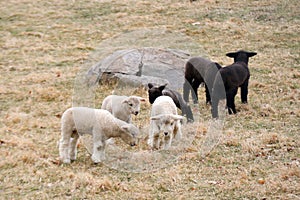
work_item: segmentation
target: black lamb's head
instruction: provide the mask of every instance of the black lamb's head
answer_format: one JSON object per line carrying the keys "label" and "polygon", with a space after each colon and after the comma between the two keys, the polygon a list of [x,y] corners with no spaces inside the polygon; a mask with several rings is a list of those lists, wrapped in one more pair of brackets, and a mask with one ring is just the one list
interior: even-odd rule
{"label": "black lamb's head", "polygon": [[233,58],[234,58],[234,62],[239,62],[237,61],[244,62],[247,64],[248,64],[249,58],[254,56],[258,53],[254,52],[250,52],[242,50],[239,50],[241,51],[227,53],[226,56]]}
{"label": "black lamb's head", "polygon": [[152,105],[153,104],[156,98],[163,95],[162,91],[165,89],[166,85],[167,84],[160,86],[155,86],[151,83],[148,83],[148,91],[149,101]]}

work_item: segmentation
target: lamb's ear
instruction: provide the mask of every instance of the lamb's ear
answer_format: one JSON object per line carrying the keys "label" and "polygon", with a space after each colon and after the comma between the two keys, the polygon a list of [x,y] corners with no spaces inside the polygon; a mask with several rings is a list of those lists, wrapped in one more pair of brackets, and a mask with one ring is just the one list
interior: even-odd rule
{"label": "lamb's ear", "polygon": [[146,99],[141,97],[139,97],[139,100],[142,102],[146,102]]}
{"label": "lamb's ear", "polygon": [[164,96],[170,96],[171,98],[172,94],[167,90],[163,90],[162,93]]}
{"label": "lamb's ear", "polygon": [[236,58],[234,57],[238,54],[235,52],[229,52],[231,53],[227,53],[226,56],[232,58]]}
{"label": "lamb's ear", "polygon": [[221,69],[223,67],[218,63],[216,62],[214,63],[217,68],[217,69]]}
{"label": "lamb's ear", "polygon": [[167,85],[166,83],[165,85],[159,86],[159,90],[162,91],[164,90]]}
{"label": "lamb's ear", "polygon": [[172,115],[172,118],[175,120],[179,120],[183,119],[183,116],[177,115]]}
{"label": "lamb's ear", "polygon": [[161,116],[159,115],[155,115],[157,116],[153,116],[149,119],[152,120],[160,120]]}
{"label": "lamb's ear", "polygon": [[124,99],[121,103],[128,103],[129,102],[128,99]]}
{"label": "lamb's ear", "polygon": [[152,83],[148,83],[148,88],[151,89],[154,85]]}
{"label": "lamb's ear", "polygon": [[122,125],[121,128],[123,131],[129,131],[130,125],[126,124],[128,125]]}
{"label": "lamb's ear", "polygon": [[250,57],[257,55],[257,53],[255,52],[247,52],[247,56]]}

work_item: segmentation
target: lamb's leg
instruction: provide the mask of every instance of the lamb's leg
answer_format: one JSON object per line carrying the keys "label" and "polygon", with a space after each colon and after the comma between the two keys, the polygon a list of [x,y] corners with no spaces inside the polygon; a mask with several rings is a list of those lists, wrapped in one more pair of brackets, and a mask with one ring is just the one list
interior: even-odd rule
{"label": "lamb's leg", "polygon": [[233,94],[232,96],[232,91],[228,91],[227,93],[226,91],[226,102],[229,115],[230,114],[232,114],[232,109],[231,111],[232,107],[232,99],[231,101]]}
{"label": "lamb's leg", "polygon": [[186,79],[185,80],[183,87],[183,97],[186,102],[190,101],[189,100],[189,96],[191,88],[191,81],[190,81]]}
{"label": "lamb's leg", "polygon": [[76,160],[77,154],[77,147],[79,136],[80,135],[76,132],[78,131],[74,132],[73,132],[71,137],[70,148],[70,160],[72,161]]}
{"label": "lamb's leg", "polygon": [[105,142],[100,141],[96,141],[95,143],[94,141],[93,148],[93,153],[91,158],[94,163],[98,163],[102,162],[105,158]]}
{"label": "lamb's leg", "polygon": [[233,92],[232,101],[232,109],[234,114],[236,114],[237,113],[235,105],[235,97],[237,93],[238,89],[237,87]]}
{"label": "lamb's leg", "polygon": [[194,120],[193,113],[190,106],[186,104],[185,103],[182,107],[182,115],[185,116],[186,116],[187,120],[187,122],[193,122]]}
{"label": "lamb's leg", "polygon": [[192,96],[194,104],[198,104],[198,89],[201,83],[202,82],[196,79],[194,79],[192,83],[192,89],[193,87]]}
{"label": "lamb's leg", "polygon": [[230,90],[226,93],[227,99],[227,106],[229,114],[236,114],[236,110],[234,101],[236,93],[237,93],[237,88],[235,88]]}
{"label": "lamb's leg", "polygon": [[166,150],[170,148],[171,147],[172,139],[172,134],[168,134],[167,136],[164,136],[164,144],[163,149]]}
{"label": "lamb's leg", "polygon": [[206,83],[205,85],[205,89],[206,99],[206,104],[211,104],[211,99],[210,94],[211,90],[210,92]]}
{"label": "lamb's leg", "polygon": [[174,129],[174,137],[176,140],[180,140],[182,138],[181,125],[179,121],[178,121],[175,126]]}
{"label": "lamb's leg", "polygon": [[242,103],[246,104],[247,102],[248,88],[249,79],[245,81],[244,84],[241,85],[241,99]]}
{"label": "lamb's leg", "polygon": [[160,135],[160,131],[155,122],[153,121],[151,121],[150,126],[149,132],[149,136],[148,143],[152,149],[159,149],[161,145],[160,143],[161,143],[159,135]]}
{"label": "lamb's leg", "polygon": [[160,143],[161,143],[159,135],[159,133],[156,133],[155,135],[154,133],[153,144],[152,148],[159,149],[161,145]]}
{"label": "lamb's leg", "polygon": [[215,97],[213,97],[212,104],[211,108],[212,118],[218,118],[218,110],[219,98]]}
{"label": "lamb's leg", "polygon": [[72,131],[73,130],[69,130],[63,127],[62,128],[62,134],[61,138],[59,142],[59,152],[60,160],[64,163],[69,164],[70,162],[70,156],[69,152],[70,142]]}
{"label": "lamb's leg", "polygon": [[215,79],[213,83],[212,96],[211,94],[212,99],[212,103],[211,110],[213,119],[214,118],[218,118],[218,105],[220,100],[227,98],[227,90],[228,92],[227,84],[222,77],[221,73],[217,73],[215,77]]}
{"label": "lamb's leg", "polygon": [[102,162],[105,158],[105,148],[106,144],[105,141],[102,140],[101,134],[97,133],[95,132],[97,131],[93,131],[93,151],[92,156],[91,158],[94,163],[98,163]]}
{"label": "lamb's leg", "polygon": [[147,142],[150,147],[153,148],[154,141],[154,137],[149,135],[148,140]]}
{"label": "lamb's leg", "polygon": [[149,133],[148,140],[147,142],[150,147],[152,148],[154,147],[153,143],[154,145],[153,141],[154,143],[154,136],[153,125],[154,125],[152,121],[150,123]]}

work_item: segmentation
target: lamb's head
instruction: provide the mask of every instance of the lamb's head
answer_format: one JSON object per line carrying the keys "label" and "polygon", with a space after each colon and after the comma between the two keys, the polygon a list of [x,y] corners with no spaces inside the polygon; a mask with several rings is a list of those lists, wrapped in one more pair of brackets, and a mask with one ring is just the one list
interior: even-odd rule
{"label": "lamb's head", "polygon": [[148,91],[149,101],[152,105],[153,104],[156,98],[163,95],[162,92],[165,88],[167,84],[159,86],[155,86],[151,83],[148,83]]}
{"label": "lamb's head", "polygon": [[138,141],[139,129],[135,126],[132,124],[125,124],[127,125],[123,125],[119,128],[121,128],[122,132],[120,136],[123,141],[131,146],[133,146],[137,145]]}
{"label": "lamb's head", "polygon": [[227,53],[226,56],[233,58],[234,58],[234,62],[239,62],[237,61],[246,62],[244,63],[248,64],[249,58],[254,56],[258,53],[254,52],[249,52],[242,50],[235,52]]}
{"label": "lamb's head", "polygon": [[183,117],[179,115],[169,114],[162,114],[154,116],[153,116],[149,119],[154,120],[160,133],[163,133],[164,136],[168,136],[174,132],[175,127],[176,123],[178,123],[179,120],[183,119]]}
{"label": "lamb's head", "polygon": [[135,96],[129,96],[129,97],[123,100],[122,103],[123,104],[125,105],[125,109],[132,114],[136,115],[139,114],[140,110],[140,102],[145,102],[146,100],[146,99],[141,97]]}

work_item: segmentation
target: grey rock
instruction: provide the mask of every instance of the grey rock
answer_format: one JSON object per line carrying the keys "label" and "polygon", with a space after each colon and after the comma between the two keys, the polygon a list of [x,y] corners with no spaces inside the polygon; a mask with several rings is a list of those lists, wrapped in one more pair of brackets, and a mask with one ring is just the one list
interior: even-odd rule
{"label": "grey rock", "polygon": [[147,82],[159,83],[169,83],[169,88],[176,89],[181,89],[184,81],[184,66],[190,55],[184,51],[173,49],[149,48],[140,48],[138,49],[120,50],[113,53],[105,58],[100,62],[95,65],[89,70],[88,74],[93,74],[97,73],[99,76],[97,80],[99,81],[102,77],[102,73],[112,74],[121,79],[124,83],[134,85],[134,86],[147,85]]}
{"label": "grey rock", "polygon": [[119,79],[119,83],[118,84],[126,86],[136,87],[143,86],[146,88],[149,82],[150,83],[154,83],[158,85],[170,84],[168,80],[161,78],[150,76],[140,75],[142,76],[128,75],[116,73],[117,74],[113,75]]}

